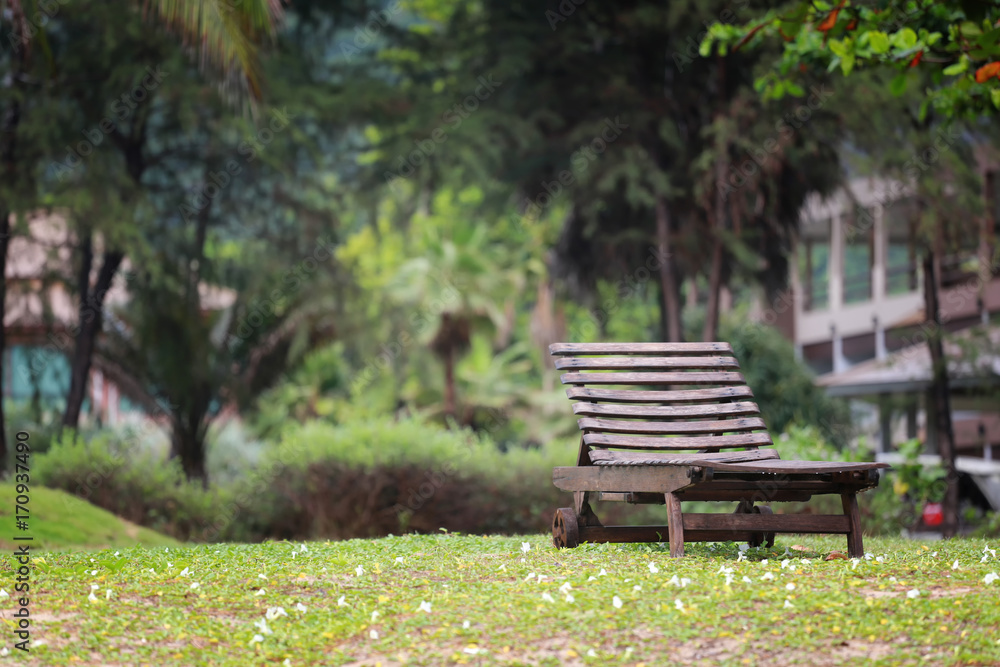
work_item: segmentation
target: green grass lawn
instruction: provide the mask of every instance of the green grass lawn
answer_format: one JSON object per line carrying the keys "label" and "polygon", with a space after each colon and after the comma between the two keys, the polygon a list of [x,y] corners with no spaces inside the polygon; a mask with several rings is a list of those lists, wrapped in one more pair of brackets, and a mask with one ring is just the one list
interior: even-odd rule
{"label": "green grass lawn", "polygon": [[[145,546],[180,546],[179,542],[149,529],[132,524],[106,511],[65,492],[33,485],[30,489],[28,510],[29,514],[29,531],[20,534],[33,536],[32,549],[64,549]],[[15,542],[12,538],[18,532],[14,525],[16,519],[15,484],[0,484],[0,548],[6,551],[14,548]]]}
{"label": "green grass lawn", "polygon": [[[604,664],[855,664],[865,659],[884,664],[1000,664],[1000,583],[987,575],[1000,571],[1000,559],[986,550],[1000,545],[976,540],[925,543],[869,538],[870,560],[824,560],[833,550],[844,550],[844,539],[780,536],[774,550],[754,549],[741,561],[735,544],[689,545],[689,557],[673,561],[660,545],[585,545],[573,550],[555,551],[546,535],[514,538],[438,534],[330,543],[239,545],[109,549],[93,552],[51,552],[36,560],[31,603],[34,645],[26,664],[179,665]],[[0,586],[12,594],[10,559],[4,560]],[[0,595],[6,623],[14,600]]]}

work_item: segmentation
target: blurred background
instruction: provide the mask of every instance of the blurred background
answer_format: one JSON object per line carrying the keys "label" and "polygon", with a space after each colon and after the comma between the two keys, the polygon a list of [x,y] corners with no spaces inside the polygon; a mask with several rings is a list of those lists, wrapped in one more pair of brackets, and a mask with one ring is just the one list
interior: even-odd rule
{"label": "blurred background", "polygon": [[[0,17],[0,272],[3,279],[1,462],[12,477],[15,432],[31,433],[32,479],[177,539],[199,541],[364,537],[409,531],[518,532],[545,530],[555,508],[568,503],[551,484],[551,467],[574,462],[579,430],[546,349],[553,341],[731,341],[784,458],[889,460],[896,471],[863,500],[865,529],[889,533],[934,531],[948,467],[956,469],[961,531],[1000,533],[1000,167],[995,116],[928,104],[927,89],[940,83],[940,72],[916,63],[901,71],[801,68],[792,82],[763,84],[782,50],[781,40],[736,50],[703,48],[710,26],[749,26],[776,4],[753,2],[351,0],[5,0]],[[945,378],[934,375],[936,331],[944,331]],[[656,510],[627,508],[640,523]]]}

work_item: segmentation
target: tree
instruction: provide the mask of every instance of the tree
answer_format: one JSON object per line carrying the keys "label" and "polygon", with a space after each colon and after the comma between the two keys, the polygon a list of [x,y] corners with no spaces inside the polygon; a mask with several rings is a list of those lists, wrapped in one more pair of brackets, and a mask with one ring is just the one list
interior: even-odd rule
{"label": "tree", "polygon": [[[879,9],[853,5],[843,0],[835,6],[825,3],[797,2],[781,10],[771,10],[764,17],[743,26],[713,25],[700,49],[704,54],[716,49],[720,53],[783,39],[783,47],[773,69],[756,82],[765,97],[780,98],[801,89],[795,78],[814,67],[839,68],[845,76],[863,67],[896,69],[899,73],[888,86],[894,95],[902,95],[915,75],[911,70],[929,69],[930,84],[917,112],[903,118],[924,133],[922,149],[930,144],[931,108],[947,122],[994,113],[1000,108],[1000,10],[995,4],[960,1],[940,2],[891,2]],[[947,364],[943,349],[939,291],[940,239],[943,233],[942,224],[922,225],[925,311],[933,377],[928,412],[937,430],[937,439],[947,474],[943,530],[946,537],[954,536],[958,528],[958,489]],[[907,170],[906,181],[916,180],[921,211],[928,208],[928,182]]]}

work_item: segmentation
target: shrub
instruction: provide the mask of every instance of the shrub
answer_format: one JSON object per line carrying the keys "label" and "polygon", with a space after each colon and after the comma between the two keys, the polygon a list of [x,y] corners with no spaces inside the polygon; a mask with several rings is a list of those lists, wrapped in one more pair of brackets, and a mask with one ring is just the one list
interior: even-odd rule
{"label": "shrub", "polygon": [[36,480],[45,486],[60,489],[110,511],[125,519],[182,540],[189,540],[213,513],[213,509],[223,495],[220,491],[205,491],[201,486],[185,481],[178,463],[163,460],[144,450],[140,435],[132,432],[130,437],[120,438],[106,432],[88,441],[68,433],[54,443],[50,450],[37,458],[33,470]]}

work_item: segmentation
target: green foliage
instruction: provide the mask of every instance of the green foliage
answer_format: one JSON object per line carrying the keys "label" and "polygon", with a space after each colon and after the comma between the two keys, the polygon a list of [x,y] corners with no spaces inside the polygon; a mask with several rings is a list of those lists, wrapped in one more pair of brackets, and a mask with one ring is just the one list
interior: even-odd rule
{"label": "green foliage", "polygon": [[[359,663],[655,665],[690,662],[683,655],[706,655],[703,664],[854,664],[873,654],[884,664],[993,665],[1000,663],[998,585],[988,574],[997,572],[996,544],[976,539],[955,539],[930,545],[897,539],[866,539],[872,558],[855,561],[829,556],[844,551],[845,537],[781,536],[773,549],[760,548],[741,555],[734,545],[690,545],[685,559],[671,559],[661,544],[601,544],[556,551],[547,536],[489,537],[436,533],[338,542],[199,545],[165,549],[130,549],[115,558],[113,550],[46,554],[45,563],[35,562],[47,609],[59,610],[61,627],[78,628],[81,641],[49,641],[30,646],[33,659],[40,664],[59,665],[121,662],[121,644],[138,635],[148,641],[129,643],[137,660],[153,665],[195,665],[209,662],[224,667],[267,664],[340,665]],[[96,586],[92,603],[86,599],[90,586]]]}
{"label": "green foliage", "polygon": [[174,461],[166,462],[154,454],[144,451],[141,436],[134,434],[124,438],[116,438],[106,432],[88,441],[68,433],[47,452],[34,460],[32,476],[39,484],[64,491],[112,512],[116,515],[134,523],[150,527],[158,532],[186,541],[200,530],[206,518],[211,517],[224,496],[219,490],[205,491],[200,485],[186,481],[178,464]]}
{"label": "green foliage", "polygon": [[925,465],[918,460],[919,455],[923,452],[923,443],[915,438],[899,444],[897,449],[904,458],[903,463],[895,467],[897,476],[896,490],[899,495],[907,495],[920,507],[929,502],[939,502],[944,498],[946,471],[940,463],[932,465]]}
{"label": "green foliage", "polygon": [[842,401],[828,397],[823,390],[814,384],[814,376],[805,365],[796,359],[793,345],[772,327],[757,323],[740,322],[739,315],[723,321],[720,331],[721,338],[731,343],[747,382],[753,391],[765,422],[773,433],[784,431],[791,423],[815,426],[823,437],[839,447],[845,446],[853,433],[848,406]]}
{"label": "green foliage", "polygon": [[925,101],[920,110],[920,121],[924,119],[930,105],[947,117],[995,113],[1000,109],[1000,8],[994,3],[952,0],[944,2],[887,2],[876,8],[860,3],[841,2],[837,5],[800,1],[767,12],[742,26],[717,23],[711,26],[701,46],[702,54],[709,54],[714,50],[721,54],[747,45],[752,48],[767,42],[784,44],[773,68],[758,79],[757,88],[768,98],[781,99],[804,70],[811,68],[841,71],[846,77],[859,67],[884,68],[900,72],[891,85],[892,94],[902,95],[912,69],[920,68],[930,72],[934,83],[924,91]]}

